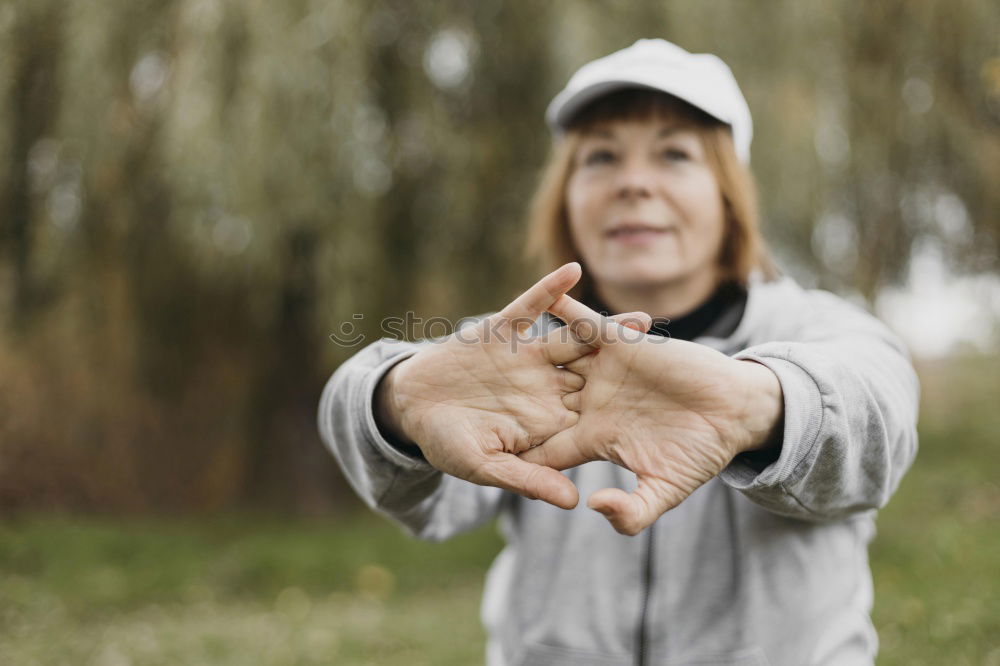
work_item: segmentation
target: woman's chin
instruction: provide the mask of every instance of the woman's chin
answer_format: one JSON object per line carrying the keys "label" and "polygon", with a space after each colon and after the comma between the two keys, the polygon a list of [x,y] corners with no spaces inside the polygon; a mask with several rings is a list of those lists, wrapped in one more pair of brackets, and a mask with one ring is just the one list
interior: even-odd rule
{"label": "woman's chin", "polygon": [[675,270],[665,267],[663,263],[645,262],[631,262],[609,267],[597,276],[598,281],[617,286],[619,288],[641,289],[657,287],[683,279],[683,271]]}

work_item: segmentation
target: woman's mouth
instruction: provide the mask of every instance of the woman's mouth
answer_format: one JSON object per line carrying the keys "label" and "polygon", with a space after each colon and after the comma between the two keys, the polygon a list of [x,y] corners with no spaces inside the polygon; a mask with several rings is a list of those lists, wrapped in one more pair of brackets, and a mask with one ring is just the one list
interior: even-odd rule
{"label": "woman's mouth", "polygon": [[663,238],[669,233],[672,232],[672,228],[662,227],[656,227],[649,225],[629,223],[617,226],[605,232],[605,238],[617,242],[628,245],[641,245],[651,243]]}

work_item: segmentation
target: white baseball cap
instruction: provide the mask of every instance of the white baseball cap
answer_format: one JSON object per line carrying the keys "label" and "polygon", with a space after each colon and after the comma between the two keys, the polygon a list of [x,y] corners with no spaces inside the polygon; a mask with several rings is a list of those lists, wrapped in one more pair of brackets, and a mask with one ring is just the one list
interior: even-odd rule
{"label": "white baseball cap", "polygon": [[566,86],[550,103],[546,112],[546,122],[555,133],[562,133],[576,114],[591,101],[616,90],[633,87],[649,88],[671,94],[730,126],[737,156],[745,164],[749,164],[752,133],[752,121],[749,108],[729,67],[714,54],[693,54],[674,44],[662,39],[641,39],[631,46],[585,64],[570,79]]}

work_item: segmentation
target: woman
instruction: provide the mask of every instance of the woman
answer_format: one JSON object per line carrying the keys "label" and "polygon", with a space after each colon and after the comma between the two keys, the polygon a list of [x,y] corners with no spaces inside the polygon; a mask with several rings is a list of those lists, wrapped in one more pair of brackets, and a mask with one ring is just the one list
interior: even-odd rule
{"label": "woman", "polygon": [[557,139],[532,212],[531,247],[559,267],[500,312],[436,344],[374,343],[339,368],[330,381],[320,404],[319,429],[365,502],[424,539],[444,539],[498,515],[508,545],[492,565],[483,602],[490,664],[872,664],[878,643],[869,617],[873,597],[866,547],[874,532],[874,510],[885,504],[916,452],[917,381],[903,347],[877,320],[828,293],[803,290],[788,278],[777,279],[757,229],[749,168],[750,114],[729,69],[714,56],[690,54],[663,40],[645,40],[581,68],[547,111]]}

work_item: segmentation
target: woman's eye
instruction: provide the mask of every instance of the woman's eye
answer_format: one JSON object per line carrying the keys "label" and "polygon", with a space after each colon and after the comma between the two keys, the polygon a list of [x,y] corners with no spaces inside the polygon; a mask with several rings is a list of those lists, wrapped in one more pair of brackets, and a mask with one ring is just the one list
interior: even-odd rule
{"label": "woman's eye", "polygon": [[589,165],[596,165],[607,164],[613,162],[615,157],[612,151],[605,149],[597,149],[592,151],[591,151],[585,155],[584,164]]}
{"label": "woman's eye", "polygon": [[662,154],[665,159],[672,161],[680,161],[687,160],[689,157],[687,152],[683,150],[675,148],[669,148],[662,151]]}

